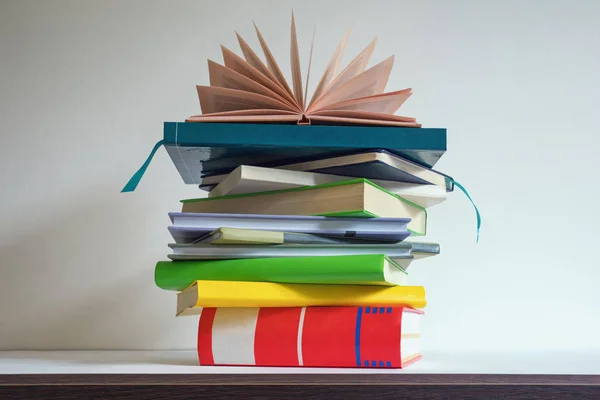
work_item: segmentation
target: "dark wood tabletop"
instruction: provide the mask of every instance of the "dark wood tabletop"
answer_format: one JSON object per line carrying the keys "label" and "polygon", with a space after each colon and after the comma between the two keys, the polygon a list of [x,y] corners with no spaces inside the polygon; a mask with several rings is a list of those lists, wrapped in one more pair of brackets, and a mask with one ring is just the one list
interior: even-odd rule
{"label": "dark wood tabletop", "polygon": [[522,375],[500,374],[383,374],[65,374],[34,374],[0,375],[0,399],[74,399],[78,398],[95,399],[113,398],[122,399],[273,399],[340,399],[371,398],[379,400],[408,398],[421,399],[441,398],[456,399],[524,399],[531,398],[600,399],[600,375]]}

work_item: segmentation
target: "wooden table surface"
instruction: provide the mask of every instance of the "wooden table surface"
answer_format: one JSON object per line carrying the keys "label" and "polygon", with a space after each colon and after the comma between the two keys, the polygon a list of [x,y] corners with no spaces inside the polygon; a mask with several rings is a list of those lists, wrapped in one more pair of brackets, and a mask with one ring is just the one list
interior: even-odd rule
{"label": "wooden table surface", "polygon": [[227,367],[198,367],[194,352],[166,352],[78,351],[52,352],[0,352],[0,399],[66,399],[89,398],[158,399],[274,399],[340,399],[371,398],[381,400],[407,398],[424,399],[437,398],[460,399],[514,399],[543,398],[600,399],[600,355],[592,352],[573,353],[485,354],[431,354],[412,367],[404,370],[277,368]]}

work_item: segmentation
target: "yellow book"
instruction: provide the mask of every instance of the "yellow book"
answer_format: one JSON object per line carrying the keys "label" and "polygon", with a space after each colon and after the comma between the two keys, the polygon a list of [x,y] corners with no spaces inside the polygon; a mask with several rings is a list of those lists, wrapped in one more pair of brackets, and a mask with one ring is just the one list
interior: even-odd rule
{"label": "yellow book", "polygon": [[366,306],[403,305],[419,309],[425,307],[426,303],[424,286],[390,286],[345,285],[307,284],[290,284],[263,282],[221,281],[198,280],[177,295],[177,316],[195,315],[200,313],[201,308],[206,307],[296,307],[319,306]]}

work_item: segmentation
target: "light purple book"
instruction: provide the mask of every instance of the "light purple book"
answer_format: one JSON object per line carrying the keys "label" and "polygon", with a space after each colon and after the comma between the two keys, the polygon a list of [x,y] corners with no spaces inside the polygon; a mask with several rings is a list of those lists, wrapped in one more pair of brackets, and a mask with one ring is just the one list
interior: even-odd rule
{"label": "light purple book", "polygon": [[342,238],[363,239],[371,241],[394,242],[399,242],[411,235],[406,226],[410,223],[410,218],[380,218],[346,217],[300,216],[252,214],[198,213],[191,213],[171,212],[169,216],[173,224],[168,229],[176,243],[192,243],[202,238],[217,229],[223,227],[274,231],[294,233],[301,233],[333,238]]}

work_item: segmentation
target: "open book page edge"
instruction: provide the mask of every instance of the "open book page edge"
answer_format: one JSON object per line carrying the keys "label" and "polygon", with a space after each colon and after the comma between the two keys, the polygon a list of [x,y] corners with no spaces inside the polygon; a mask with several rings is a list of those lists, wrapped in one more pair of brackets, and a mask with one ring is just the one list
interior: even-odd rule
{"label": "open book page edge", "polygon": [[341,62],[341,59],[344,52],[349,34],[349,28],[339,43],[330,60],[328,65],[323,73],[319,82],[315,90],[309,103],[308,108],[310,109],[315,101],[321,96],[321,94],[327,85],[334,79],[337,74],[337,71]]}
{"label": "open book page edge", "polygon": [[[243,75],[232,69],[217,63],[209,59],[208,61],[209,67],[209,76],[210,86],[227,88],[245,91],[271,97],[283,103],[288,104],[289,102],[274,91],[262,85],[258,82]],[[233,88],[229,82],[233,82],[234,87]]]}
{"label": "open book page edge", "polygon": [[291,33],[290,56],[290,60],[292,72],[293,86],[294,93],[296,100],[299,104],[301,109],[304,110],[304,101],[302,84],[302,80],[300,60],[297,36],[296,30],[295,19],[292,11]]}
{"label": "open book page edge", "polygon": [[[390,56],[381,62],[375,65],[341,85],[335,90],[322,97],[310,107],[310,111],[314,111],[319,109],[323,109],[332,104],[363,97],[367,97],[383,93],[389,79],[393,65],[394,60],[394,56]],[[370,87],[371,94],[364,95],[356,94]]]}
{"label": "open book page edge", "polygon": [[240,122],[238,123],[247,122],[260,123],[283,122],[291,122],[293,123],[298,121],[299,117],[298,115],[289,115],[283,114],[279,115],[275,114],[269,115],[246,115],[224,116],[214,116],[210,114],[203,114],[205,115],[192,116],[186,119],[185,122],[228,122],[233,123]]}
{"label": "open book page edge", "polygon": [[[259,109],[271,109],[289,111],[296,111],[290,106],[270,97],[250,92],[219,87],[197,85],[197,90],[200,102],[201,108],[203,114],[210,114],[216,112]],[[229,106],[231,103],[231,99],[236,99],[240,105],[244,105],[245,109],[240,107],[232,110],[222,109],[219,104],[218,96],[229,96]]]}
{"label": "open book page edge", "polygon": [[230,111],[218,112],[207,114],[202,114],[193,116],[193,117],[210,116],[232,116],[265,115],[288,115],[299,116],[299,112],[286,111],[282,110],[266,109],[246,109],[244,110],[236,110]]}
{"label": "open book page edge", "polygon": [[277,83],[273,81],[248,62],[224,46],[221,46],[225,66],[268,88],[279,95],[287,101],[284,101],[296,110],[302,111],[297,104],[291,95],[286,91]]}
{"label": "open book page edge", "polygon": [[322,122],[339,123],[351,125],[372,126],[386,126],[407,127],[411,127],[420,128],[422,124],[415,122],[394,121],[388,120],[367,119],[342,117],[326,116],[317,115],[310,117],[311,121],[318,122]]}
{"label": "open book page edge", "polygon": [[250,46],[241,36],[240,34],[236,32],[239,45],[246,60],[249,64],[263,74],[266,79],[270,82],[271,86],[275,86],[273,90],[286,99],[291,104],[300,108],[295,99],[283,86],[277,79],[256,53]]}
{"label": "open book page edge", "polygon": [[313,34],[311,44],[309,59],[307,73],[305,86],[304,95],[305,104],[303,106],[303,110],[307,109],[306,108],[306,102],[308,99],[308,89],[310,76],[312,60],[314,45],[316,30],[316,25],[313,30]]}
{"label": "open book page edge", "polygon": [[241,36],[238,32],[235,32],[241,50],[244,57],[248,63],[258,70],[264,75],[269,78],[272,82],[278,86],[283,90],[285,90],[283,87],[269,69],[262,61],[258,55],[254,51],[250,46]]}
{"label": "open book page edge", "polygon": [[[284,113],[280,114],[277,110],[247,110],[253,112],[260,111],[265,113],[253,113],[246,115],[239,113],[232,115],[224,115],[227,113],[206,114],[190,116],[184,122],[205,122],[242,123],[246,122],[257,123],[296,123],[300,120],[300,115]],[[377,119],[379,115],[374,116],[374,118],[354,118],[342,116],[328,115],[313,115],[310,119],[318,124],[320,122],[352,125],[369,126],[385,126],[408,127],[420,128],[421,124],[413,121],[408,117],[393,116],[397,118]],[[267,115],[267,111],[273,112]]]}
{"label": "open book page edge", "polygon": [[[320,98],[327,95],[351,79],[365,71],[373,52],[378,38],[375,38],[347,65],[341,73],[337,75],[323,91],[319,97]],[[315,103],[320,99],[315,99]]]}
{"label": "open book page edge", "polygon": [[267,65],[273,74],[284,88],[294,99],[299,108],[301,108],[299,102],[294,96],[294,94],[277,63],[265,40],[263,36],[255,23],[254,24],[255,30],[265,57],[267,61]]}
{"label": "open book page edge", "polygon": [[396,115],[392,114],[379,113],[375,112],[339,110],[324,110],[313,113],[306,116],[310,119],[314,119],[314,117],[322,116],[325,117],[338,117],[347,118],[362,119],[381,120],[388,121],[411,122],[416,122],[416,118]]}
{"label": "open book page edge", "polygon": [[[393,115],[412,94],[412,89],[409,88],[398,91],[383,93],[376,95],[354,99],[333,104],[307,113],[307,115],[315,114],[324,111],[340,110],[379,113],[384,114]],[[373,106],[377,107],[377,103],[379,103],[379,108],[374,110],[373,111]],[[370,107],[372,110],[365,109]]]}

